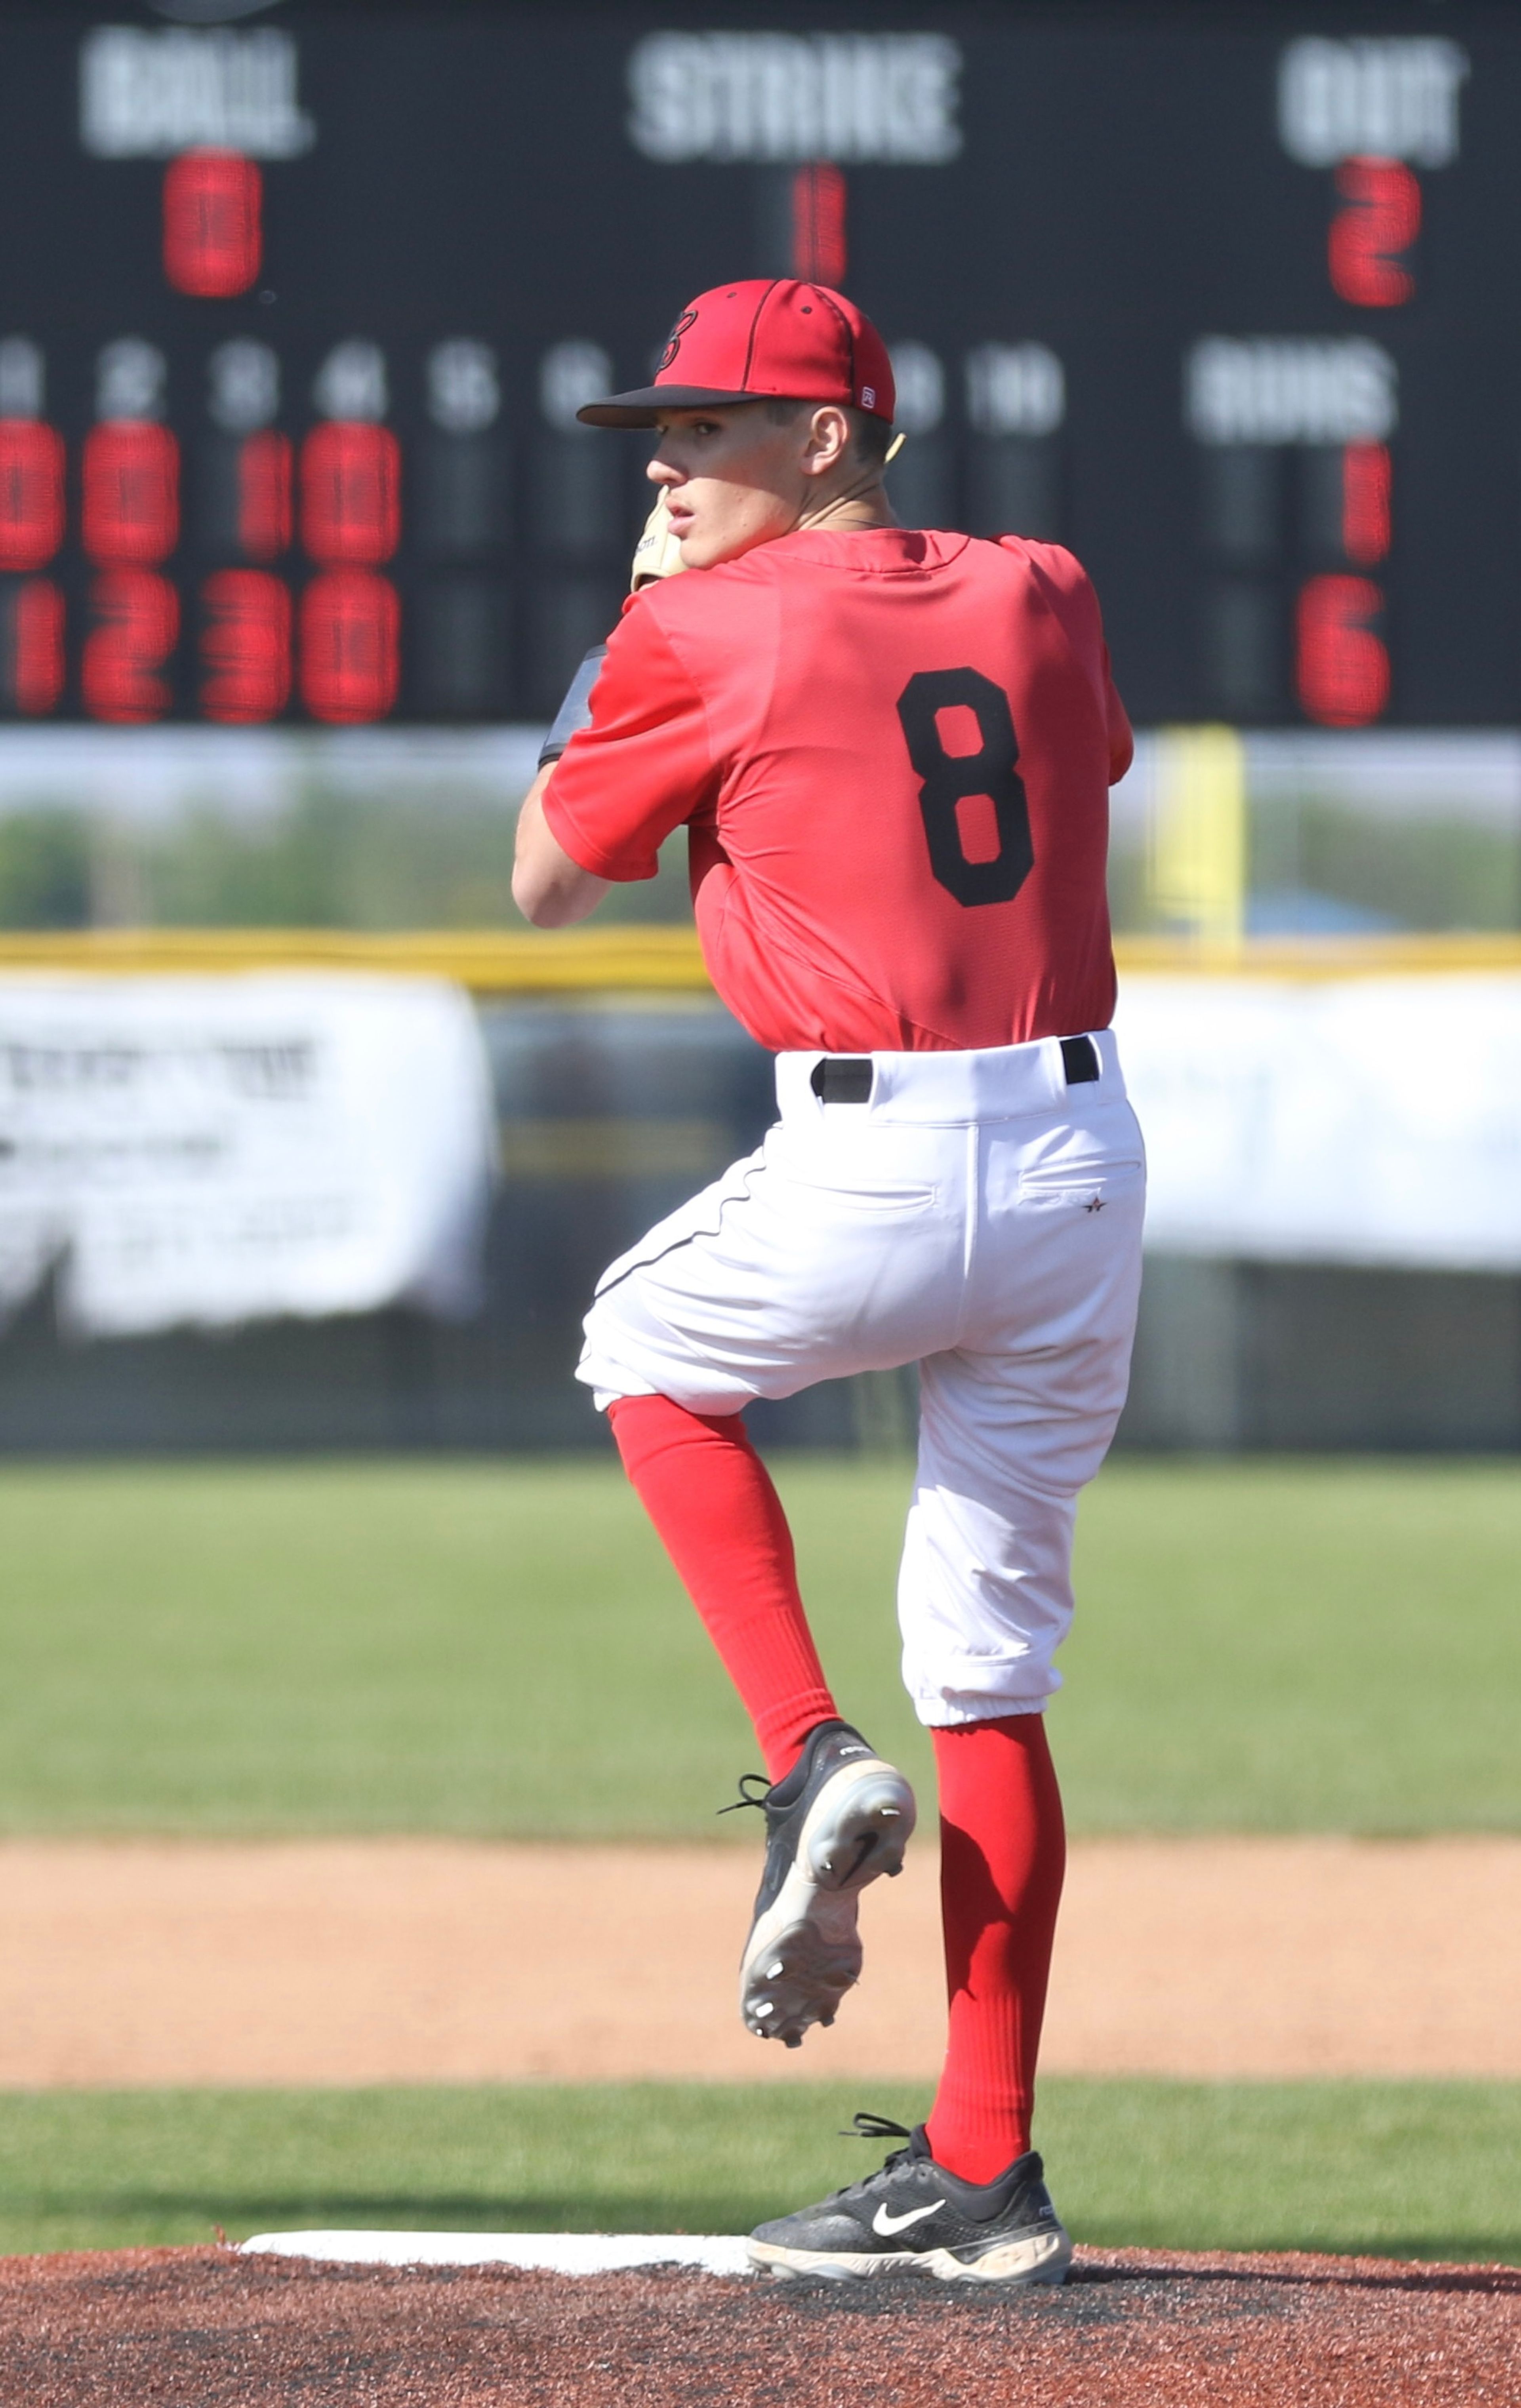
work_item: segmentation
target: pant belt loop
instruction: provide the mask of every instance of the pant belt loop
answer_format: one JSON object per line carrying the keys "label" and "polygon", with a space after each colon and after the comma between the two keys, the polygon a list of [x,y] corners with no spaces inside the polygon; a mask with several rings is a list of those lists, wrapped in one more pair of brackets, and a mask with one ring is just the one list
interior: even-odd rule
{"label": "pant belt loop", "polygon": [[811,1075],[810,1085],[814,1095],[824,1103],[865,1104],[870,1100],[875,1070],[870,1057],[824,1057],[816,1063]]}
{"label": "pant belt loop", "polygon": [[1100,1079],[1101,1068],[1097,1050],[1090,1036],[1083,1035],[1059,1039],[1065,1077],[1068,1086],[1097,1082]]}

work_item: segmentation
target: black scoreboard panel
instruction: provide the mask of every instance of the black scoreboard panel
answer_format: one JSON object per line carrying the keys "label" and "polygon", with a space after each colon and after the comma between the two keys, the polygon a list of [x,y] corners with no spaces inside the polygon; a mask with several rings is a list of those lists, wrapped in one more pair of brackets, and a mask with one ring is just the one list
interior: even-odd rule
{"label": "black scoreboard panel", "polygon": [[1098,579],[1121,684],[1137,719],[1338,726],[1506,723],[1521,691],[1521,36],[1514,15],[1442,7],[1233,13],[855,7],[819,25],[797,8],[656,9],[174,0],[107,9],[51,3],[0,12],[0,711],[22,721],[461,722],[542,718],[619,605],[648,442],[577,428],[575,407],[598,389],[645,380],[665,327],[695,291],[737,275],[811,273],[848,286],[893,345],[908,445],[890,475],[905,520],[1066,540]]}

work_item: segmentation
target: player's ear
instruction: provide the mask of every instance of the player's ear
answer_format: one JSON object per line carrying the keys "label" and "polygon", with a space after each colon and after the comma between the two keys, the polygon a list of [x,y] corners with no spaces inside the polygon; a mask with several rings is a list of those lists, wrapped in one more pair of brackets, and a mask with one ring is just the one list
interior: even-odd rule
{"label": "player's ear", "polygon": [[805,473],[817,477],[828,474],[842,462],[851,439],[850,423],[841,409],[831,404],[822,406],[812,411],[809,422],[803,461]]}

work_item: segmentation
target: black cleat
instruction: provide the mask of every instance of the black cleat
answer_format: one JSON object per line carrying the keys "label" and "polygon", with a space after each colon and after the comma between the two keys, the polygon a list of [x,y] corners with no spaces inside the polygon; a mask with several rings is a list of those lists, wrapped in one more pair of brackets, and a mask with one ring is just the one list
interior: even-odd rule
{"label": "black cleat", "polygon": [[839,2000],[861,1973],[862,1952],[857,1928],[858,1892],[881,1873],[897,1874],[917,1815],[913,1793],[904,1775],[877,1756],[854,1728],[837,1720],[815,1727],[796,1765],[760,1797],[743,1801],[763,1807],[768,1827],[766,1864],[740,1969],[740,2014],[750,2031],[796,2047],[812,2024],[832,2024]]}
{"label": "black cleat", "polygon": [[891,2155],[879,2172],[807,2209],[759,2226],[749,2240],[749,2254],[755,2267],[782,2278],[806,2276],[841,2279],[904,2271],[928,2273],[941,2280],[1049,2285],[1062,2283],[1073,2251],[1044,2185],[1042,2159],[1027,2152],[987,2185],[967,2183],[934,2163],[922,2125],[911,2132],[883,2118],[858,2114],[855,2122],[861,2138],[900,2135],[909,2144]]}

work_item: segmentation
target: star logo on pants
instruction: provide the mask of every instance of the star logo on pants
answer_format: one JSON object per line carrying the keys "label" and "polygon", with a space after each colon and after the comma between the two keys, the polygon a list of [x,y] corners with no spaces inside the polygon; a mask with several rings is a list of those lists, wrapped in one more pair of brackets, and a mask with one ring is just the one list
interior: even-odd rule
{"label": "star logo on pants", "polygon": [[1098,1213],[1105,1208],[1105,1198],[1096,1194],[1083,1207],[1084,1211],[1090,1214]]}

